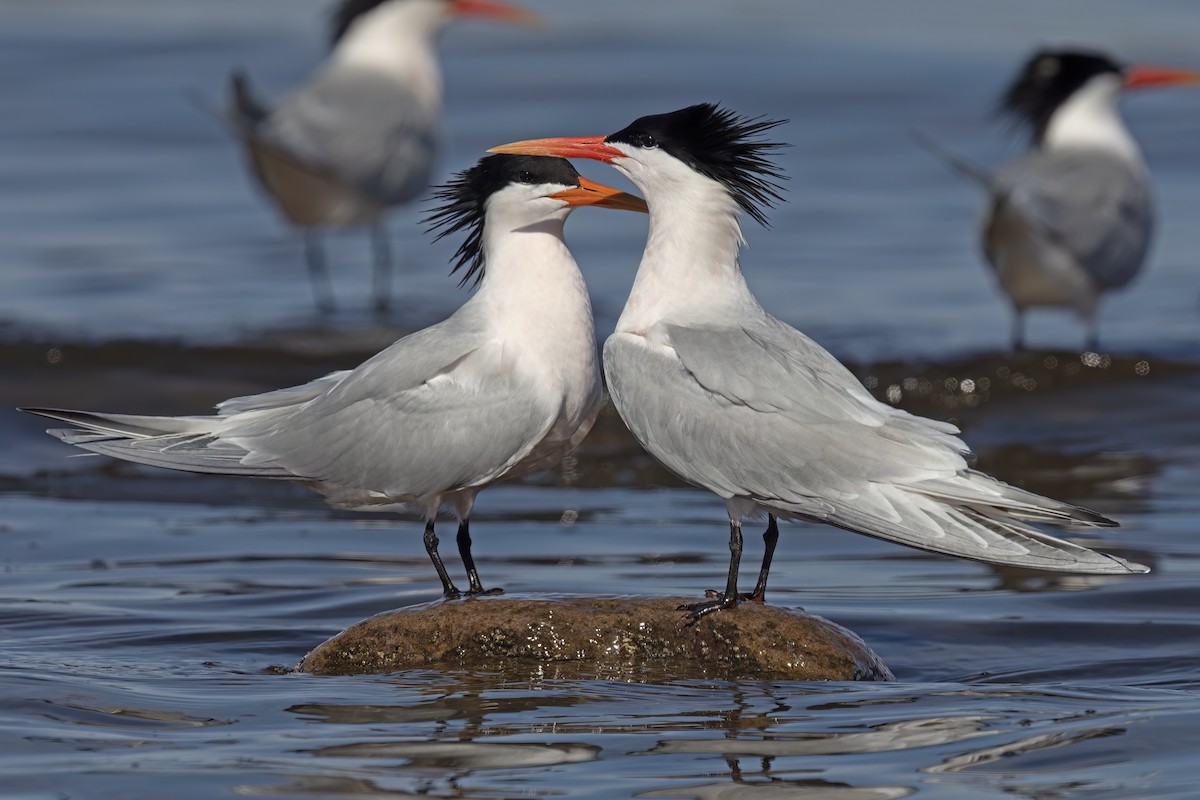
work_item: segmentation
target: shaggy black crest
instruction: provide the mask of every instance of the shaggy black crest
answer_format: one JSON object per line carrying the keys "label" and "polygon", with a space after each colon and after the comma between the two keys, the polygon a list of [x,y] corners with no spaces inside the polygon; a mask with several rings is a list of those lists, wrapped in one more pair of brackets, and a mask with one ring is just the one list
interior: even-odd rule
{"label": "shaggy black crest", "polygon": [[461,288],[474,278],[474,285],[478,285],[484,274],[482,242],[487,200],[496,192],[515,183],[532,185],[551,184],[570,187],[580,185],[579,174],[569,162],[562,158],[500,154],[483,157],[475,166],[457,173],[452,180],[435,190],[434,197],[444,202],[422,221],[430,226],[426,232],[438,231],[435,241],[462,230],[467,229],[467,236],[454,254],[455,262],[451,274],[465,267],[466,271],[459,282]]}
{"label": "shaggy black crest", "polygon": [[705,103],[664,114],[641,117],[622,130],[607,137],[606,142],[619,142],[646,148],[659,147],[703,174],[717,181],[729,189],[742,209],[766,228],[770,226],[764,210],[781,201],[782,186],[776,181],[787,179],[769,158],[771,151],[788,145],[759,140],[761,134],[783,124],[787,120],[768,120],[761,117],[746,117],[714,104]]}
{"label": "shaggy black crest", "polygon": [[373,10],[389,0],[343,0],[333,10],[330,21],[331,27],[331,42],[334,46],[339,42],[357,18]]}
{"label": "shaggy black crest", "polygon": [[1094,77],[1104,74],[1121,75],[1125,69],[1122,65],[1102,53],[1079,50],[1041,50],[1031,56],[1001,99],[998,112],[1030,126],[1033,144],[1040,144],[1053,114],[1067,99]]}

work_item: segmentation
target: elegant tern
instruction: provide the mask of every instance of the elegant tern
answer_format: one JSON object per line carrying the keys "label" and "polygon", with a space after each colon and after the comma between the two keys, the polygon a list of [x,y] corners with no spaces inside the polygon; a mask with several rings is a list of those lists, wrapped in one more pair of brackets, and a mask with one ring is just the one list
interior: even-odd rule
{"label": "elegant tern", "polygon": [[751,598],[762,602],[778,532],[776,517],[816,521],[928,551],[1003,565],[1097,574],[1145,572],[1148,568],[1047,535],[1028,523],[1116,526],[1102,515],[1010,486],[967,466],[967,448],[954,425],[919,417],[875,400],[849,370],[811,339],[767,313],[748,289],[739,265],[740,211],[765,223],[765,209],[779,199],[779,173],[769,157],[778,144],[761,138],[780,122],[745,118],[710,103],[644,117],[612,135],[531,140],[494,147],[491,152],[595,159],[612,165],[643,192],[650,212],[648,240],[629,298],[602,355],[608,388],[618,412],[638,441],[674,474],[723,498],[728,512],[731,556],[725,591],[710,601],[689,606],[691,621],[743,600],[737,590],[744,518],[759,511],[768,515],[763,564]]}
{"label": "elegant tern", "polygon": [[388,208],[422,197],[429,185],[441,138],[442,82],[436,51],[437,36],[456,17],[483,16],[512,21],[532,21],[532,13],[491,0],[340,0],[331,18],[333,49],[314,75],[270,108],[255,98],[246,76],[236,71],[231,78],[231,109],[227,116],[243,144],[252,174],[286,220],[303,232],[308,273],[315,301],[322,311],[332,311],[334,300],[319,231],[323,229],[367,226],[371,228],[374,262],[373,300],[376,313],[385,312],[390,304],[392,260],[383,217]]}
{"label": "elegant tern", "polygon": [[1040,50],[1031,56],[1003,95],[999,111],[1030,130],[1031,152],[993,173],[971,166],[934,146],[933,150],[982,186],[991,201],[982,227],[982,247],[997,282],[1013,307],[1012,347],[1024,348],[1024,319],[1027,309],[1042,306],[1071,308],[1087,325],[1089,349],[1098,348],[1097,308],[1102,294],[1128,285],[1143,268],[1154,229],[1154,211],[1148,174],[1139,147],[1123,121],[1118,107],[1123,91],[1163,86],[1200,83],[1200,73],[1174,68],[1123,65],[1103,54],[1078,50]]}
{"label": "elegant tern", "polygon": [[333,373],[308,384],[222,402],[215,416],[157,417],[37,408],[23,409],[73,426],[47,431],[62,441],[93,452],[143,464],[193,472],[293,480],[319,491],[334,507],[357,508],[407,503],[426,521],[424,544],[448,597],[460,596],[438,553],[434,522],[440,507],[450,507],[459,521],[457,544],[468,576],[470,596],[484,592],[471,553],[469,520],[477,492],[499,480],[555,466],[581,442],[596,418],[602,394],[591,307],[583,278],[563,238],[564,223],[574,206],[592,205],[645,212],[642,199],[581,178],[567,160],[492,155],[461,174],[438,194],[444,203],[429,219],[442,234],[465,233],[454,267],[479,284],[476,294],[447,320],[403,338],[354,369]]}

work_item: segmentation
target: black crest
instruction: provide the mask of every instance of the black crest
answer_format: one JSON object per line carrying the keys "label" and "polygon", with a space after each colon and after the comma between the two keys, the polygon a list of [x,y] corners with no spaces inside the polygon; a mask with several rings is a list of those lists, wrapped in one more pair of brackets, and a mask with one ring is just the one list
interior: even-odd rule
{"label": "black crest", "polygon": [[373,10],[389,0],[341,0],[331,13],[331,42],[335,45],[339,42],[354,22],[361,16]]}
{"label": "black crest", "polygon": [[1030,125],[1033,143],[1039,144],[1043,138],[1052,116],[1063,103],[1090,80],[1098,75],[1107,74],[1120,75],[1124,69],[1122,65],[1105,55],[1097,52],[1078,50],[1042,50],[1033,54],[1027,61],[1019,74],[1006,91],[999,104],[999,113],[1012,117],[1015,121]]}
{"label": "black crest", "polygon": [[764,210],[781,201],[779,180],[786,179],[769,157],[770,152],[787,145],[761,140],[759,136],[787,121],[742,116],[715,104],[705,103],[664,114],[641,117],[622,130],[607,137],[607,142],[619,142],[647,148],[659,147],[703,174],[719,182],[730,190],[740,207],[763,226],[770,226]]}
{"label": "black crest", "polygon": [[435,241],[464,229],[468,233],[454,255],[455,261],[451,274],[467,268],[458,285],[464,286],[473,279],[476,286],[484,276],[482,241],[487,200],[496,192],[515,183],[531,185],[546,184],[579,186],[579,174],[569,162],[562,158],[500,154],[483,157],[475,166],[457,173],[448,183],[436,189],[434,197],[443,202],[422,222],[430,225],[426,232],[438,231]]}

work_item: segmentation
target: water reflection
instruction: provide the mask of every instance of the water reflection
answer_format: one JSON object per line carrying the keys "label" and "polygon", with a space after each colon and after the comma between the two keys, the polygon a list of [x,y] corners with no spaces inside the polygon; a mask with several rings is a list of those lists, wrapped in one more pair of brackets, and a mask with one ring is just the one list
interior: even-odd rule
{"label": "water reflection", "polygon": [[915,789],[904,787],[857,787],[818,780],[790,780],[763,775],[767,780],[746,781],[742,778],[734,779],[732,783],[715,783],[642,792],[635,796],[641,798],[691,798],[695,800],[787,800],[792,797],[804,800],[892,800],[909,796],[914,793]]}
{"label": "water reflection", "polygon": [[[949,758],[938,764],[925,768],[926,772],[937,773],[961,772],[992,763],[1005,758],[1011,758],[1052,748],[1065,747],[1096,739],[1121,735],[1125,733],[1125,728],[1116,726],[1098,726],[1080,731],[1058,731],[1030,736],[1000,745],[963,752]],[[1007,774],[1018,770],[1014,767],[1001,771]]]}
{"label": "water reflection", "polygon": [[549,766],[595,760],[600,747],[574,743],[518,744],[514,743],[378,741],[336,745],[309,751],[314,756],[325,758],[361,758],[399,760],[408,768],[423,769],[431,768],[467,772],[475,770]]}
{"label": "water reflection", "polygon": [[873,726],[871,730],[858,733],[813,733],[790,735],[774,735],[760,739],[692,739],[664,740],[651,752],[764,756],[835,755],[879,752],[923,747],[987,735],[985,724],[987,717],[965,716],[906,720]]}

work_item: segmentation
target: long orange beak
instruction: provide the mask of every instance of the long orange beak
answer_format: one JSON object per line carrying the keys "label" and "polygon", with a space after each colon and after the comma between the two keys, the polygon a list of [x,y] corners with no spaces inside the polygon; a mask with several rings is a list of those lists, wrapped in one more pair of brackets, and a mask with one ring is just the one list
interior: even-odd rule
{"label": "long orange beak", "polygon": [[522,8],[491,0],[453,0],[451,7],[452,13],[457,16],[473,16],[484,17],[533,26],[540,25],[541,19],[533,12]]}
{"label": "long orange beak", "polygon": [[643,199],[608,186],[591,181],[581,176],[579,186],[549,196],[566,202],[572,206],[594,205],[614,209],[648,213],[648,207]]}
{"label": "long orange beak", "polygon": [[1138,89],[1177,85],[1200,84],[1200,72],[1180,68],[1139,65],[1128,68],[1125,75],[1124,84],[1124,89]]}
{"label": "long orange beak", "polygon": [[565,137],[528,140],[493,147],[487,152],[522,155],[553,156],[567,158],[581,158],[597,160],[609,164],[616,158],[624,157],[626,154],[605,144],[603,135],[590,137]]}

